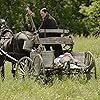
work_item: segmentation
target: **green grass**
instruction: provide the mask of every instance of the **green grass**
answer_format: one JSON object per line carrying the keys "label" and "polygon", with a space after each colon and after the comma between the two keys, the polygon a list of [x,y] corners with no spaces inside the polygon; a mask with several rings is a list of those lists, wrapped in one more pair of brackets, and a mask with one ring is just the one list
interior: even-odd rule
{"label": "green grass", "polygon": [[72,79],[68,79],[65,75],[62,80],[58,80],[58,78],[55,78],[52,86],[48,85],[44,85],[40,84],[36,81],[35,83],[35,81],[31,79],[21,80],[13,80],[11,72],[11,65],[7,61],[5,70],[6,78],[4,82],[3,83],[0,78],[0,82],[0,100],[100,100],[100,65],[100,42],[99,44],[100,38],[88,37],[90,38],[77,37],[73,37],[75,43],[74,48],[73,50],[79,52],[91,51],[93,54],[95,58],[97,70],[97,80],[96,80],[93,78],[89,81],[86,83],[79,82],[76,78]]}

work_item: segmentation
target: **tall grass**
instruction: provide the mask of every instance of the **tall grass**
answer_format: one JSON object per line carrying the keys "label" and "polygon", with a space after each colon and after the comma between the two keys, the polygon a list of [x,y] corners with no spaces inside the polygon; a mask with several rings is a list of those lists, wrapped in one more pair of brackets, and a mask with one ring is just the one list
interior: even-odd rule
{"label": "tall grass", "polygon": [[75,43],[74,47],[74,51],[79,51],[83,52],[87,51],[91,51],[96,58],[99,57],[100,57],[100,46],[98,45],[100,45],[99,41],[100,43],[100,38],[98,37],[99,38],[91,37],[86,38],[82,37],[76,37],[74,38],[73,38]]}
{"label": "tall grass", "polygon": [[38,83],[38,82],[31,79],[21,80],[13,80],[11,72],[11,65],[7,61],[5,70],[6,78],[4,82],[3,83],[0,79],[0,100],[100,100],[100,65],[100,42],[99,44],[100,38],[88,37],[90,38],[77,37],[73,37],[75,43],[73,51],[80,52],[91,51],[93,54],[95,58],[97,69],[97,75],[98,79],[96,80],[93,78],[89,81],[86,83],[79,82],[76,78],[72,79],[70,79],[65,76],[64,76],[62,80],[60,80],[56,77],[55,76],[54,82],[52,86],[50,85],[43,85]]}

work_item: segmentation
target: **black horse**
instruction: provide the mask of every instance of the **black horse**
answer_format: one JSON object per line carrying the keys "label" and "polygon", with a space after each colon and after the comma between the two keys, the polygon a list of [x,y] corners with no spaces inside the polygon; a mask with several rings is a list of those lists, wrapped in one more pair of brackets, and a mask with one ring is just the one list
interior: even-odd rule
{"label": "black horse", "polygon": [[[7,22],[3,19],[0,19],[0,49],[4,51],[9,55],[17,60],[18,60],[22,57],[25,56],[29,56],[30,54],[30,52],[23,49],[23,47],[24,41],[32,39],[33,34],[31,32],[25,31],[14,34],[13,33],[10,29],[8,25],[7,26]],[[12,73],[14,78],[15,76],[15,69],[16,71],[15,66],[16,62],[11,59],[5,55],[0,52],[0,60],[1,76],[3,81],[5,77],[4,69],[4,65],[6,60],[12,62]]]}

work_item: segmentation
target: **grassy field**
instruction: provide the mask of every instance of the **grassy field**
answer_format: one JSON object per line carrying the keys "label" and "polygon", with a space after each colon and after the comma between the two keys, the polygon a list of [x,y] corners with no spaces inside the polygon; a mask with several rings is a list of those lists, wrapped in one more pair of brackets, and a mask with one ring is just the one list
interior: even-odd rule
{"label": "grassy field", "polygon": [[54,79],[54,83],[51,87],[51,85],[43,85],[38,83],[31,79],[23,80],[13,80],[11,72],[11,68],[10,63],[7,62],[6,64],[5,75],[6,73],[6,78],[4,82],[3,83],[0,78],[0,82],[0,100],[100,100],[100,38],[88,37],[89,38],[77,37],[73,37],[75,43],[73,51],[81,52],[90,51],[92,52],[95,58],[97,70],[97,80],[96,80],[93,78],[86,83],[79,82],[76,78],[72,79],[68,79],[65,75],[62,80],[60,80],[57,78]]}

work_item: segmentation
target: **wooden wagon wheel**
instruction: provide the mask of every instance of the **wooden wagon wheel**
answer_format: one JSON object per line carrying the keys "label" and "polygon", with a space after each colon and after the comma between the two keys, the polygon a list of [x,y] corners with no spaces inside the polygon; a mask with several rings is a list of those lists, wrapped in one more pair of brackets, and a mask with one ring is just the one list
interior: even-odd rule
{"label": "wooden wagon wheel", "polygon": [[85,53],[84,64],[88,67],[84,70],[86,71],[87,78],[91,78],[90,77],[93,73],[95,80],[97,78],[96,75],[96,68],[95,61],[93,55],[90,51],[86,52]]}
{"label": "wooden wagon wheel", "polygon": [[45,72],[45,68],[42,57],[40,54],[36,54],[33,60],[33,66],[34,68],[33,69],[35,70],[33,74],[33,75],[37,76],[38,80],[39,79],[44,83],[46,83],[47,78]]}
{"label": "wooden wagon wheel", "polygon": [[29,77],[27,78],[31,77],[32,72],[33,70],[32,71],[33,62],[30,58],[25,56],[26,57],[23,57],[19,60],[17,64],[16,77],[19,78],[24,78]]}

